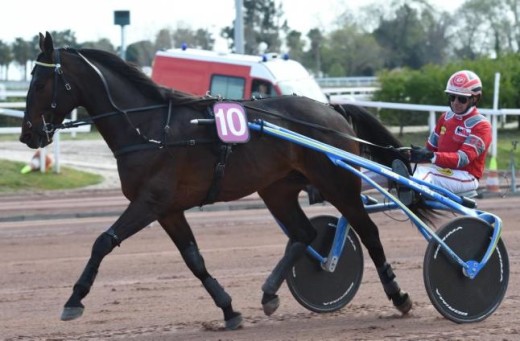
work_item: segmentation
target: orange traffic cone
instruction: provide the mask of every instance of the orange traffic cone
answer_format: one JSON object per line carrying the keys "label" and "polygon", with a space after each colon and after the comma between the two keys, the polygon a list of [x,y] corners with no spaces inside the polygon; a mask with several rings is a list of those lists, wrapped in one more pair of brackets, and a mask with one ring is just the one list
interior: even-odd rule
{"label": "orange traffic cone", "polygon": [[499,179],[496,160],[493,156],[490,161],[489,166],[486,182],[486,188],[488,192],[491,192],[495,193],[500,192],[499,183]]}
{"label": "orange traffic cone", "polygon": [[[33,171],[37,171],[40,170],[40,150],[38,150],[33,156],[29,164],[28,164],[21,169],[21,174],[26,174]],[[50,169],[54,163],[52,156],[47,153],[45,153],[45,172],[49,171]]]}

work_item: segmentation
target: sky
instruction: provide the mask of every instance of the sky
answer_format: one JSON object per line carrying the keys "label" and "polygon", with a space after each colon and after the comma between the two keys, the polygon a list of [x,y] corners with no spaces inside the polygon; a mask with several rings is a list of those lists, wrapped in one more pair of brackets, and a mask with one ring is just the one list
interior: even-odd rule
{"label": "sky", "polygon": [[[192,29],[205,28],[214,33],[216,39],[221,28],[232,25],[235,15],[235,0],[189,0],[185,1],[173,0],[92,0],[87,1],[61,0],[44,1],[40,0],[9,0],[1,3],[2,13],[0,20],[0,40],[6,43],[11,43],[18,37],[29,40],[40,32],[51,31],[61,31],[69,29],[75,33],[77,42],[96,41],[102,38],[109,38],[116,47],[121,44],[122,31],[120,26],[114,24],[114,10],[130,10],[130,25],[124,27],[125,46],[141,40],[155,40],[155,35],[160,29],[167,28],[175,29],[179,23]],[[347,8],[355,9],[362,5],[369,4],[375,0],[317,0],[311,1],[295,0],[276,0],[278,4],[281,1],[290,28],[306,33],[310,29],[315,27],[326,28],[328,24]],[[446,10],[456,9],[464,0],[431,0],[439,7]]]}
{"label": "sky", "polygon": [[[77,42],[96,41],[102,38],[108,38],[116,48],[121,45],[123,32],[125,46],[141,40],[154,41],[159,30],[166,28],[174,30],[180,25],[195,30],[201,28],[209,30],[216,41],[214,49],[218,51],[229,51],[224,39],[220,38],[220,30],[224,27],[231,26],[236,14],[236,0],[88,0],[81,1],[73,0],[10,0],[1,2],[0,29],[0,40],[10,45],[17,38],[30,40],[41,32],[70,30],[75,33]],[[385,0],[275,0],[277,4],[281,2],[289,27],[305,34],[311,29],[317,27],[325,31],[330,30],[332,22],[347,9],[354,11],[373,2],[380,3]],[[120,26],[114,24],[114,11],[125,10],[130,11],[130,25],[125,26],[123,31]],[[455,11],[465,0],[430,0],[443,10]],[[20,70],[16,67],[9,67],[9,79],[20,79]]]}

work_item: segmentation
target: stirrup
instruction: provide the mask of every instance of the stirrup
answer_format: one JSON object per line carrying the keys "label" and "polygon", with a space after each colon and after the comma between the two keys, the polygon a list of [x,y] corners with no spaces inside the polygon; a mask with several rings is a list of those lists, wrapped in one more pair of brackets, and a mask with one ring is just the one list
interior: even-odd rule
{"label": "stirrup", "polygon": [[[408,206],[412,204],[414,199],[414,193],[412,189],[397,182],[396,183],[397,192],[399,200],[405,205]],[[392,161],[392,171],[395,173],[408,179],[410,175],[406,166],[401,160],[397,159]]]}

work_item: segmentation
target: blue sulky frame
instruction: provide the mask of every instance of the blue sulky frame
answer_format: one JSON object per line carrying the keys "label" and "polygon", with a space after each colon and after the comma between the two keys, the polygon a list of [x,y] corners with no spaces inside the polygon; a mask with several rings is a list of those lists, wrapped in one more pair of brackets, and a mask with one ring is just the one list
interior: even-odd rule
{"label": "blue sulky frame", "polygon": [[[353,173],[365,180],[387,198],[391,201],[389,202],[364,205],[368,212],[372,213],[395,209],[401,209],[417,227],[427,241],[435,240],[449,257],[461,266],[465,275],[471,279],[475,278],[484,267],[495,250],[501,236],[502,222],[499,217],[491,213],[462,206],[467,199],[456,195],[440,187],[426,183],[418,179],[404,177],[394,172],[390,168],[351,153],[326,144],[290,130],[265,121],[248,122],[249,129],[259,131],[326,154],[332,163]],[[406,206],[400,202],[397,198],[356,168],[356,166],[375,172],[406,186],[421,194],[427,199],[426,203],[433,209],[450,210],[466,216],[479,218],[493,226],[493,233],[484,255],[481,260],[463,260],[438,236]],[[349,224],[344,217],[340,217],[331,250],[327,257],[323,257],[310,246],[308,252],[320,262],[324,270],[332,272],[335,268],[348,233]]]}

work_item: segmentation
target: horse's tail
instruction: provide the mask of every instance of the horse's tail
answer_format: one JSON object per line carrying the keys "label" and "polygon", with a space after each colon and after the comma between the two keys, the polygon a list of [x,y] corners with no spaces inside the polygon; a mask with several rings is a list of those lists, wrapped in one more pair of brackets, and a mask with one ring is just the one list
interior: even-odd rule
{"label": "horse's tail", "polygon": [[[361,139],[370,142],[367,144],[361,144],[361,150],[362,156],[387,166],[391,166],[393,160],[398,159],[402,161],[406,166],[411,174],[411,165],[408,156],[398,149],[403,146],[400,141],[388,130],[378,118],[365,109],[361,107],[349,104],[340,105],[336,104],[332,106],[351,123],[357,136]],[[442,214],[428,206],[424,201],[419,198],[408,207],[422,220],[433,225],[435,218]]]}
{"label": "horse's tail", "polygon": [[365,109],[361,107],[349,104],[333,105],[333,107],[349,121],[353,127],[357,135],[361,139],[371,143],[362,144],[361,148],[363,156],[385,165],[390,166],[394,159],[398,159],[404,162],[411,172],[410,163],[408,157],[402,153],[399,149],[402,145],[400,141],[390,132],[378,118]]}

